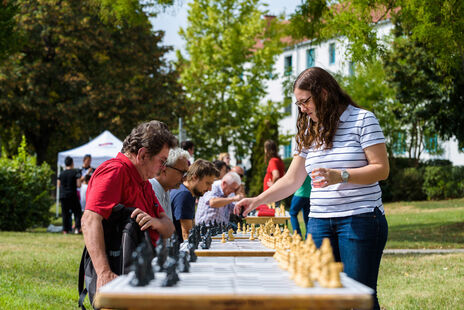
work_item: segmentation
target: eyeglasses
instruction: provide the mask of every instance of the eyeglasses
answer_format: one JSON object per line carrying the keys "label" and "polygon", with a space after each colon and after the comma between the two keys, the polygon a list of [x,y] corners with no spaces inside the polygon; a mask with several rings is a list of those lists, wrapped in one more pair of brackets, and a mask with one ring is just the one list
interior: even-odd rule
{"label": "eyeglasses", "polygon": [[184,179],[187,175],[187,171],[181,170],[172,166],[168,165],[166,165],[166,167],[173,169],[179,172],[179,174],[180,172],[182,176]]}
{"label": "eyeglasses", "polygon": [[296,101],[295,103],[298,107],[302,108],[300,107],[306,106],[309,102],[309,101],[312,97],[313,96],[309,96],[308,98],[302,101]]}

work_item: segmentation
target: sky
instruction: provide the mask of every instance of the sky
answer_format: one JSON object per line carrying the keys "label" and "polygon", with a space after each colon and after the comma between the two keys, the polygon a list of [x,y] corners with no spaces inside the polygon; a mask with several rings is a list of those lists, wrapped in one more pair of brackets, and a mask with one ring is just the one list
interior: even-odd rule
{"label": "sky", "polygon": [[[188,4],[192,0],[180,0],[172,7],[167,9],[165,13],[160,13],[156,18],[152,18],[151,21],[154,27],[154,30],[165,30],[165,36],[163,41],[163,45],[169,45],[174,47],[174,50],[179,49],[184,52],[184,42],[180,37],[178,33],[180,28],[185,28],[187,25],[187,11],[189,7]],[[285,12],[286,16],[294,12],[295,8],[301,3],[301,0],[263,0],[260,2],[268,4],[267,11],[268,9],[270,15],[278,15],[281,13]],[[172,52],[166,56],[170,60],[175,60],[175,52]]]}

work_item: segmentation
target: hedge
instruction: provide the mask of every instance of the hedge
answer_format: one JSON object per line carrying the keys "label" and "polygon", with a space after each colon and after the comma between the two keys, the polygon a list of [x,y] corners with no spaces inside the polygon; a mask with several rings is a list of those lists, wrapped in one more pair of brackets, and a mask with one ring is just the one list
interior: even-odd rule
{"label": "hedge", "polygon": [[36,158],[26,153],[26,145],[24,137],[21,145],[18,149],[18,154],[11,159],[3,155],[0,159],[0,230],[19,231],[24,231],[28,228],[39,226],[45,227],[49,224],[51,216],[50,207],[53,202],[51,195],[53,188],[51,180],[52,171],[46,162],[39,166],[36,165]]}

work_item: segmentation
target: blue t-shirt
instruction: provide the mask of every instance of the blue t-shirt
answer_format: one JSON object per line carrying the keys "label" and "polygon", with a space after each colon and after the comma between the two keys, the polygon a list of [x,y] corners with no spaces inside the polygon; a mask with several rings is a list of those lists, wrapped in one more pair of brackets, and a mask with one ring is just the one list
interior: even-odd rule
{"label": "blue t-shirt", "polygon": [[181,184],[179,189],[175,189],[170,192],[170,198],[174,224],[177,233],[181,242],[183,241],[182,232],[180,221],[182,219],[186,219],[193,220],[195,213],[195,197],[191,193],[185,186],[186,185]]}

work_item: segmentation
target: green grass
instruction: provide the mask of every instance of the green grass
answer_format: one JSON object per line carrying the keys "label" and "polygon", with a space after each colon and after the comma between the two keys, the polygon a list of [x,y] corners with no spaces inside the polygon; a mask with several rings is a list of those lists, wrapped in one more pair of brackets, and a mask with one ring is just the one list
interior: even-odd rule
{"label": "green grass", "polygon": [[[77,277],[83,242],[82,235],[66,235],[46,233],[43,229],[37,229],[32,232],[20,233],[0,232],[0,309],[77,309]],[[461,309],[464,304],[464,253],[444,255],[384,255],[380,269],[378,290],[380,303],[386,309]],[[410,202],[389,204],[385,205],[390,232],[387,248],[464,248],[464,199],[434,202]]]}
{"label": "green grass", "polygon": [[24,233],[0,232],[0,309],[76,309],[77,303],[77,283],[80,258],[83,247],[83,239],[81,235],[67,235],[44,233]]}
{"label": "green grass", "polygon": [[379,277],[378,288],[379,302],[382,308],[389,309],[463,309],[464,301],[464,254],[450,254],[446,255],[383,255]]}
{"label": "green grass", "polygon": [[[435,201],[407,202],[387,203],[384,206],[389,227],[388,239],[386,249],[393,249],[405,248],[414,249],[433,249],[464,248],[464,199],[453,199],[455,200]],[[302,211],[300,212],[299,217],[300,226],[305,233]]]}

